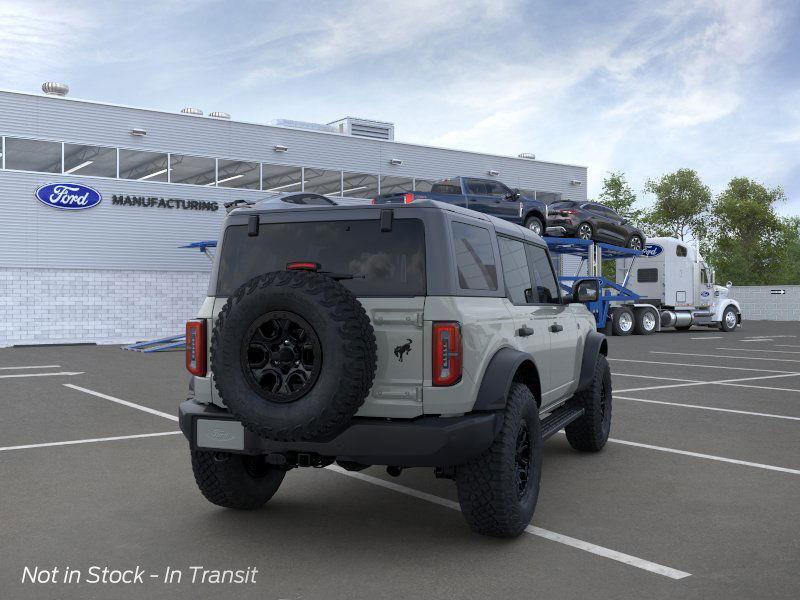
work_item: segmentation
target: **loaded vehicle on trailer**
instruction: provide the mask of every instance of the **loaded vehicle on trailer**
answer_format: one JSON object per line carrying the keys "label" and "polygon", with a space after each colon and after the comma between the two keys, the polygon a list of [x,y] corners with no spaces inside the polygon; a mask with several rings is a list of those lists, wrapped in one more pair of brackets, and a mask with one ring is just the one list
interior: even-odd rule
{"label": "loaded vehicle on trailer", "polygon": [[565,237],[599,241],[619,246],[623,246],[637,250],[642,250],[645,245],[646,237],[643,231],[636,227],[628,220],[609,207],[596,202],[580,202],[568,200],[558,200],[548,205],[547,231],[548,235],[559,235]]}
{"label": "loaded vehicle on trailer", "polygon": [[548,209],[546,203],[522,194],[519,189],[511,189],[498,180],[463,177],[453,177],[432,183],[431,191],[400,192],[380,195],[373,200],[373,204],[406,204],[420,200],[434,200],[473,210],[525,226],[538,235],[543,235],[547,225]]}
{"label": "loaded vehicle on trailer", "polygon": [[597,452],[606,444],[611,426],[612,391],[605,336],[597,332],[577,281],[574,297],[563,300],[545,242],[527,228],[434,200],[396,206],[279,206],[258,203],[236,207],[226,216],[206,299],[196,319],[187,323],[186,362],[192,377],[190,398],[179,406],[180,427],[189,441],[192,465],[199,491],[213,504],[238,509],[260,509],[273,495],[292,468],[334,466],[351,471],[382,464],[392,476],[407,467],[432,467],[438,477],[454,479],[464,517],[475,532],[502,537],[518,536],[530,522],[539,494],[543,441],[564,427],[567,440],[578,451]]}
{"label": "loaded vehicle on trailer", "polygon": [[[622,336],[633,333],[647,335],[671,327],[681,331],[689,330],[693,325],[718,328],[726,332],[735,330],[742,322],[741,310],[737,301],[729,297],[730,281],[726,287],[715,285],[713,270],[703,261],[696,249],[675,238],[652,238],[642,251],[587,240],[560,238],[545,238],[552,253],[558,255],[574,255],[582,257],[575,276],[561,275],[562,289],[572,293],[572,285],[581,285],[581,295],[592,298],[585,303],[595,317],[598,329]],[[603,277],[603,260],[615,262],[615,282]],[[584,264],[589,277],[581,276]]]}

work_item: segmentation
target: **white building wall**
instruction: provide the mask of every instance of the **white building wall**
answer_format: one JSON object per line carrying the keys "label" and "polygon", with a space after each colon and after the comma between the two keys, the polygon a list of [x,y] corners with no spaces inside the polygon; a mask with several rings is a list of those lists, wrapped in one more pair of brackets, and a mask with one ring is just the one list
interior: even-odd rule
{"label": "white building wall", "polygon": [[[800,321],[800,286],[795,285],[791,286],[775,285],[777,286],[733,286],[731,290],[731,297],[737,300],[740,304],[745,325],[748,320]],[[773,293],[782,291],[786,293]]]}
{"label": "white building wall", "polygon": [[164,271],[12,268],[0,270],[0,347],[18,344],[97,343],[119,343],[145,340],[182,334],[187,320],[194,317],[207,291],[209,271]]}

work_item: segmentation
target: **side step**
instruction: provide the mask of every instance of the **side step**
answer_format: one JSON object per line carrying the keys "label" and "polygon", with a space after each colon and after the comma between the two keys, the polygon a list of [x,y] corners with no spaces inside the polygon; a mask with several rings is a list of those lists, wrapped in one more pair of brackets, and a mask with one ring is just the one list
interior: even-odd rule
{"label": "side step", "polygon": [[584,414],[584,408],[578,408],[565,404],[555,410],[541,421],[542,440],[546,440],[564,427]]}

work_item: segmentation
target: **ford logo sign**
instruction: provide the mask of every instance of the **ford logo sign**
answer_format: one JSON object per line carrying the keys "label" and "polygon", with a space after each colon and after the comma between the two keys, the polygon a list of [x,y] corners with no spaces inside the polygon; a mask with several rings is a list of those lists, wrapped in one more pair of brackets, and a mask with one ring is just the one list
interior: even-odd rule
{"label": "ford logo sign", "polygon": [[231,442],[234,438],[233,434],[228,432],[221,428],[214,428],[209,431],[209,435],[214,441],[221,442]]}
{"label": "ford logo sign", "polygon": [[642,256],[653,257],[657,256],[663,252],[663,247],[657,244],[647,244],[642,252]]}
{"label": "ford logo sign", "polygon": [[711,294],[710,293],[709,291],[702,291],[700,295],[702,296],[700,297],[707,297]]}
{"label": "ford logo sign", "polygon": [[102,200],[102,195],[97,191],[92,188],[80,184],[66,183],[57,183],[40,186],[35,192],[36,198],[45,205],[64,210],[78,210],[91,208],[99,204]]}

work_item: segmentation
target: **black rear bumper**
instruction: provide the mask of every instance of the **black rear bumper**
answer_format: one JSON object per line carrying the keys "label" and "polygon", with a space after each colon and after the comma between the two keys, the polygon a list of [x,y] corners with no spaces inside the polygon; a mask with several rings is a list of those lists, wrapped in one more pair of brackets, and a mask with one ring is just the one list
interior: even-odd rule
{"label": "black rear bumper", "polygon": [[[480,413],[458,417],[427,416],[411,420],[364,418],[354,417],[346,429],[330,440],[322,441],[279,442],[263,438],[244,428],[241,448],[233,449],[225,443],[214,444],[213,439],[204,439],[198,445],[197,432],[197,420],[220,420],[239,423],[229,412],[212,405],[200,404],[193,400],[186,400],[179,407],[179,422],[182,431],[189,441],[192,449],[206,449],[255,455],[275,453],[280,454],[298,453],[309,454],[372,465],[389,465],[406,467],[419,466],[443,467],[461,464],[486,450],[492,444],[503,417],[495,413]],[[238,427],[230,422],[231,427]]]}

